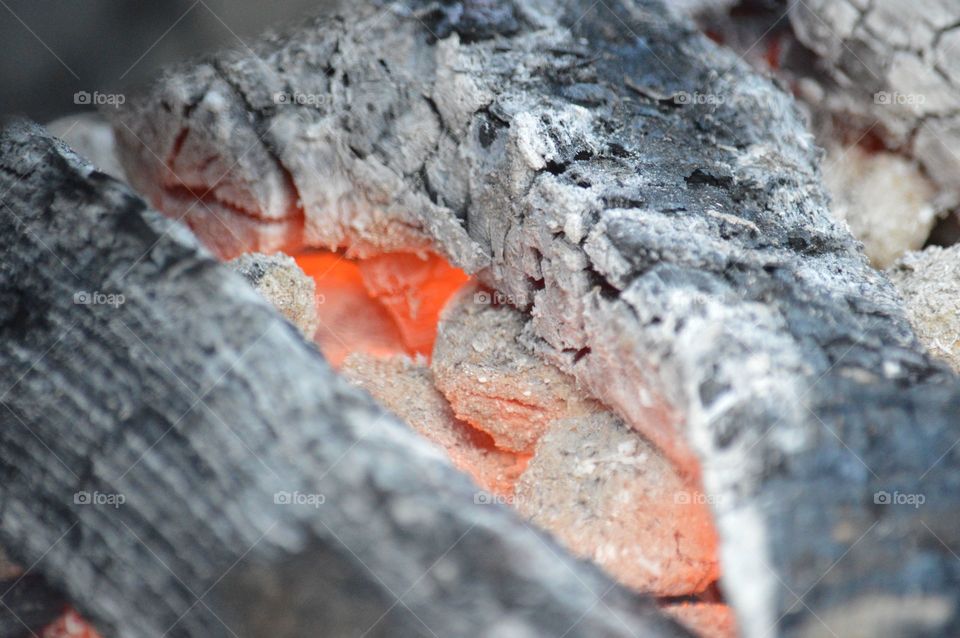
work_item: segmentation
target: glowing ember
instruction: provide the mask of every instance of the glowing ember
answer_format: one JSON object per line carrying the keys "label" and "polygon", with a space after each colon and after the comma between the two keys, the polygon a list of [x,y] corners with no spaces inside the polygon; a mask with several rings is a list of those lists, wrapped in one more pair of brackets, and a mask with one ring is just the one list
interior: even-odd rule
{"label": "glowing ember", "polygon": [[335,253],[317,251],[301,254],[295,257],[298,264],[316,283],[318,326],[314,339],[333,367],[339,367],[347,356],[353,352],[359,352],[380,356],[403,353],[406,349],[399,330],[393,319],[384,307],[367,293],[360,270],[355,262]]}
{"label": "glowing ember", "polygon": [[675,596],[702,592],[718,577],[717,540],[707,504],[689,487],[662,453],[612,414],[602,408],[592,415],[556,420],[540,440],[530,464],[517,485],[517,508],[538,526],[554,533],[574,554],[591,558],[619,581],[639,591],[661,596]]}
{"label": "glowing ember", "polygon": [[329,361],[337,368],[351,352],[360,352],[378,356],[397,354],[430,354],[435,336],[440,311],[456,290],[469,279],[464,272],[449,265],[443,259],[433,255],[423,257],[407,253],[387,254],[364,260],[350,260],[336,253],[314,251],[300,254],[295,259],[302,269],[316,281],[319,323],[315,339]]}
{"label": "glowing ember", "polygon": [[532,453],[537,441],[553,421],[567,417],[587,414],[600,408],[595,402],[590,401],[579,391],[573,378],[536,356],[521,345],[521,335],[526,319],[522,313],[508,306],[491,304],[491,297],[474,284],[463,288],[447,305],[442,314],[431,364],[438,388],[448,399],[457,417],[490,434],[499,447],[519,453]]}
{"label": "glowing ember", "polygon": [[429,355],[433,347],[440,313],[450,298],[469,278],[463,271],[452,267],[443,259],[435,255],[420,256],[413,254],[396,253],[383,255],[360,261],[359,267],[368,291],[385,306],[397,324],[407,347],[412,353]]}
{"label": "glowing ember", "polygon": [[734,615],[731,609],[726,605],[718,603],[686,602],[663,606],[664,611],[674,617],[689,630],[695,634],[707,638],[735,638],[739,635]]}
{"label": "glowing ember", "polygon": [[513,454],[496,448],[490,436],[457,419],[446,400],[435,387],[433,376],[423,357],[413,360],[405,356],[378,358],[356,354],[349,357],[344,363],[343,372],[347,377],[365,389],[383,406],[389,409],[424,436],[444,449],[455,466],[472,477],[477,484],[487,490],[507,497],[512,496],[516,481],[524,470],[530,456]]}

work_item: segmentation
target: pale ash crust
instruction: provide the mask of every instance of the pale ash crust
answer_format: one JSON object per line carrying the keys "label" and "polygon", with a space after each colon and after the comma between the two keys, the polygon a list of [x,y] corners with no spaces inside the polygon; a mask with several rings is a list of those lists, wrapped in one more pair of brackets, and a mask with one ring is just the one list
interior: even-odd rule
{"label": "pale ash crust", "polygon": [[790,20],[798,39],[822,58],[821,79],[828,88],[813,107],[880,136],[888,145],[916,158],[941,191],[937,207],[944,209],[955,207],[960,200],[956,177],[960,164],[955,152],[960,146],[960,15],[953,0],[926,0],[915,2],[901,2],[897,0],[807,0],[790,4]]}
{"label": "pale ash crust", "polygon": [[240,274],[268,301],[308,339],[312,338],[318,326],[316,291],[315,281],[304,273],[292,257],[282,254],[267,255],[259,253],[247,253],[228,262],[227,265]]}
{"label": "pale ash crust", "polygon": [[490,292],[477,285],[464,287],[448,304],[441,315],[430,364],[438,390],[444,394],[459,418],[490,434],[499,447],[521,453],[530,453],[552,420],[586,415],[605,408],[590,400],[577,388],[574,378],[537,356],[522,345],[520,338],[527,320],[524,314],[510,306],[499,304]]}
{"label": "pale ash crust", "polygon": [[907,253],[890,268],[888,274],[904,299],[910,321],[918,336],[931,353],[949,364],[955,371],[960,372],[960,246],[945,248],[931,246],[923,251]]}
{"label": "pale ash crust", "polygon": [[[959,566],[942,546],[930,544],[914,510],[874,507],[873,494],[882,488],[945,494],[923,517],[948,545],[958,533],[945,522],[960,514],[949,489],[957,460],[946,452],[960,434],[951,413],[958,399],[954,379],[927,357],[913,335],[889,281],[868,266],[855,241],[829,215],[816,165],[818,154],[789,97],[684,25],[664,18],[663,6],[653,2],[572,3],[568,8],[544,1],[506,3],[514,19],[478,30],[425,3],[354,8],[256,44],[259,60],[242,51],[214,63],[241,95],[217,92],[223,105],[213,110],[205,83],[192,78],[212,72],[209,63],[170,74],[148,99],[121,115],[147,144],[168,150],[186,122],[204,123],[195,157],[218,156],[231,172],[217,190],[248,189],[264,217],[285,214],[280,160],[296,185],[304,211],[302,239],[327,245],[354,242],[357,254],[427,244],[488,283],[529,315],[528,344],[578,379],[685,468],[700,465],[721,533],[724,589],[747,636],[765,636],[773,625],[785,636],[822,629],[817,617],[874,593],[936,592],[955,608]],[[118,129],[135,184],[164,207],[161,171],[121,124]],[[330,96],[322,106],[273,106],[271,92],[298,90]],[[682,91],[725,96],[723,103],[679,105],[670,98]],[[250,163],[237,130],[271,161]],[[393,219],[409,232],[382,236],[370,231]],[[957,621],[953,613],[936,624],[947,634]],[[199,163],[180,153],[189,179]],[[264,144],[255,143],[254,129],[266,131]],[[792,592],[808,592],[800,608]]]}

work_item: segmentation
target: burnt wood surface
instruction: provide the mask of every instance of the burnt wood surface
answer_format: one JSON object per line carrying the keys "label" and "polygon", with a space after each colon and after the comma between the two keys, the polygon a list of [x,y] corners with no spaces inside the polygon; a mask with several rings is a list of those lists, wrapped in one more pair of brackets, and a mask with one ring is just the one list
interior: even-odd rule
{"label": "burnt wood surface", "polygon": [[236,274],[212,259],[183,227],[160,216],[122,184],[98,172],[34,125],[14,119],[0,129],[0,386],[0,541],[13,558],[61,588],[106,637],[204,636],[283,637],[359,635],[378,636],[686,636],[649,602],[615,585],[592,565],[577,561],[503,507],[475,503],[477,488],[447,462],[445,456],[332,372],[313,345],[309,344]]}
{"label": "burnt wood surface", "polygon": [[[925,355],[904,318],[898,297],[884,277],[869,267],[857,242],[830,215],[819,172],[819,153],[789,95],[650,0],[345,3],[339,11],[222,55],[173,70],[141,101],[130,100],[115,122],[121,152],[130,181],[170,216],[186,216],[220,252],[307,245],[346,248],[356,254],[429,246],[480,277],[529,315],[529,345],[561,365],[692,472],[698,461],[723,539],[723,586],[746,635],[957,635],[960,630],[960,533],[954,522],[960,515],[960,392],[956,377]],[[924,495],[922,507],[883,504],[884,494]]]}
{"label": "burnt wood surface", "polygon": [[66,608],[67,602],[65,598],[53,589],[40,573],[29,573],[22,576],[0,581],[0,636],[11,638],[20,638],[35,635],[61,615]]}

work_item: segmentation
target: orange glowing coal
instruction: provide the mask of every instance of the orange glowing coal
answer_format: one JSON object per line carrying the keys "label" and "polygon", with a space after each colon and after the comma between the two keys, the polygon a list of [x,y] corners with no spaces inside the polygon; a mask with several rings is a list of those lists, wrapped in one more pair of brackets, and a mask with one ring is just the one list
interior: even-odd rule
{"label": "orange glowing coal", "polygon": [[442,258],[432,254],[390,253],[363,260],[350,260],[339,254],[326,251],[308,251],[295,256],[297,263],[316,282],[319,324],[315,340],[333,367],[339,367],[349,354],[356,352],[378,356],[401,354],[429,356],[432,350],[440,312],[449,299],[469,278],[465,272],[450,265]]}

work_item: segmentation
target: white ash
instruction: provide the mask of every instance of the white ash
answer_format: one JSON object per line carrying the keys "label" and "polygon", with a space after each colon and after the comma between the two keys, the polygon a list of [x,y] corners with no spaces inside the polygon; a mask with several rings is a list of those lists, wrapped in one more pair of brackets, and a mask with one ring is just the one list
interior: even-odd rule
{"label": "white ash", "polygon": [[847,222],[854,236],[863,242],[867,256],[877,268],[886,268],[905,252],[921,248],[937,220],[935,205],[936,188],[913,161],[901,155],[888,152],[871,153],[857,146],[840,147],[835,145],[829,148],[823,166],[825,184],[832,196],[834,214]]}
{"label": "white ash", "polygon": [[950,364],[956,372],[960,372],[960,244],[946,248],[931,246],[920,252],[912,252],[905,255],[888,270],[888,274],[903,297],[909,320],[919,338],[933,355]]}
{"label": "white ash", "polygon": [[591,559],[621,582],[638,590],[661,595],[679,595],[699,592],[717,577],[716,541],[706,501],[699,492],[688,486],[658,450],[611,413],[605,412],[555,421],[539,443],[535,453],[516,487],[517,509],[537,525],[554,533],[572,552]]}
{"label": "white ash", "polygon": [[573,378],[529,351],[519,340],[528,318],[512,307],[492,303],[491,295],[477,286],[467,286],[447,305],[440,319],[431,364],[438,389],[446,396],[458,417],[489,433],[500,447],[515,451],[530,451],[552,420],[597,410],[598,406],[579,390]]}
{"label": "white ash", "polygon": [[259,253],[247,253],[230,261],[226,264],[240,274],[285,317],[292,323],[308,338],[312,339],[318,325],[316,302],[316,288],[314,280],[305,274],[292,257],[284,254],[267,255]]}
{"label": "white ash", "polygon": [[960,33],[957,27],[957,6],[953,0],[926,0],[922,2],[902,2],[898,0],[808,0],[791,3],[789,17],[797,38],[821,58],[819,68],[826,70],[825,75],[810,80],[821,85],[820,100],[811,105],[825,117],[856,124],[882,138],[888,148],[899,149],[918,160],[937,185],[941,207],[955,206],[960,200],[960,183],[955,179],[960,163],[955,151],[960,145],[960,66],[957,62],[956,49]]}

